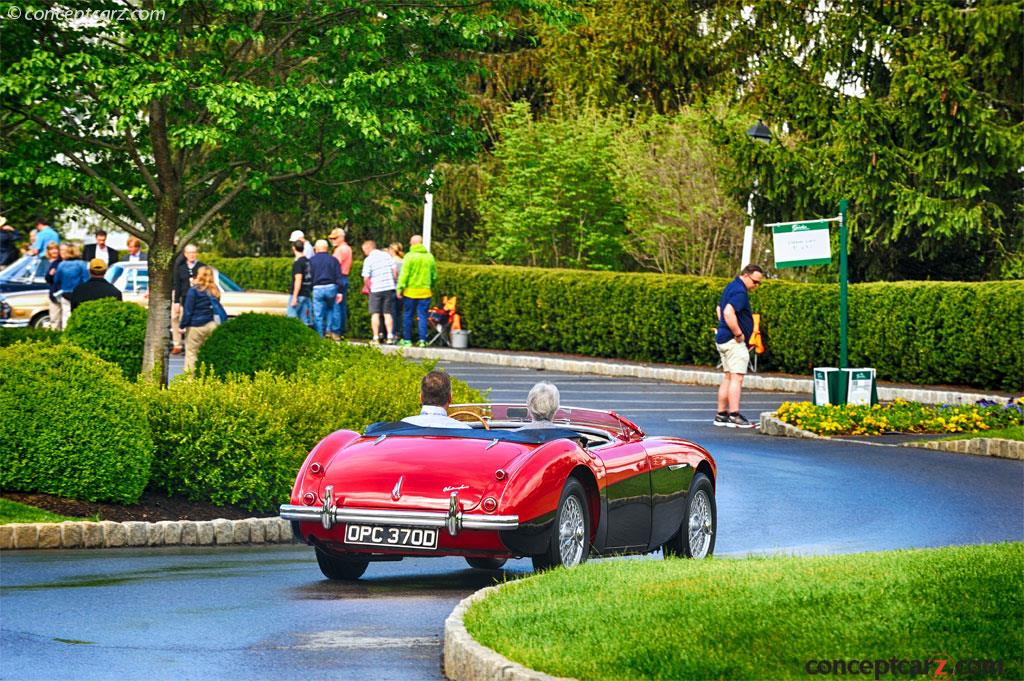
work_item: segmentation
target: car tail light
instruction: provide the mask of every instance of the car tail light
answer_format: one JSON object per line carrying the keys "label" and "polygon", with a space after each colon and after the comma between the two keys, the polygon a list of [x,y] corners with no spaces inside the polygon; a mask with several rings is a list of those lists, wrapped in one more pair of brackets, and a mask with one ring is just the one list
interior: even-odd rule
{"label": "car tail light", "polygon": [[482,505],[483,509],[487,512],[493,512],[497,507],[497,502],[494,498],[488,497],[483,500]]}
{"label": "car tail light", "polygon": [[495,476],[496,480],[501,481],[503,480],[507,477],[507,473],[502,469],[498,469],[497,471],[496,469]]}
{"label": "car tail light", "polygon": [[316,494],[312,492],[306,492],[303,496],[303,501],[306,505],[310,506],[315,505],[316,501]]}
{"label": "car tail light", "polygon": [[318,462],[313,462],[309,467],[309,472],[315,475],[320,475],[323,471],[323,466]]}

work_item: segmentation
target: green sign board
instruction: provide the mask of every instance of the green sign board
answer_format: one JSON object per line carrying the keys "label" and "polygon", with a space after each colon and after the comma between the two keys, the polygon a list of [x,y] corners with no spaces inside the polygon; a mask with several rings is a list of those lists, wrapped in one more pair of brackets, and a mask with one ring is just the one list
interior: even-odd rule
{"label": "green sign board", "polygon": [[832,262],[830,246],[829,225],[832,220],[819,220],[772,224],[774,250],[777,268],[784,268],[828,264]]}

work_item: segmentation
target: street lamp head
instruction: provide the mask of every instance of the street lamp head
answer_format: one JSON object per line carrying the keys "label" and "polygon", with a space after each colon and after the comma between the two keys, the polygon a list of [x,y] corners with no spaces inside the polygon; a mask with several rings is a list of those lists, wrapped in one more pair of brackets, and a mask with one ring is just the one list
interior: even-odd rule
{"label": "street lamp head", "polygon": [[758,122],[746,131],[747,136],[748,136],[755,140],[767,143],[771,140],[772,136],[768,127],[764,125],[762,120],[758,118]]}

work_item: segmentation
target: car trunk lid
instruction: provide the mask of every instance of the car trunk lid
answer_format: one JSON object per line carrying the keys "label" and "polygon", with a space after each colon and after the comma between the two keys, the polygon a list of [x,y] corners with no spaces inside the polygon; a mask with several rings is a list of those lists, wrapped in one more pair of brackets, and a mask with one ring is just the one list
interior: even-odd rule
{"label": "car trunk lid", "polygon": [[350,444],[327,465],[321,485],[321,495],[326,485],[333,485],[336,502],[343,506],[373,508],[401,508],[431,510],[447,510],[451,494],[456,492],[463,510],[475,508],[489,490],[500,484],[495,474],[500,468],[508,471],[516,465],[516,459],[529,453],[534,446],[502,441],[443,437],[410,437],[393,436],[384,438],[362,438]]}

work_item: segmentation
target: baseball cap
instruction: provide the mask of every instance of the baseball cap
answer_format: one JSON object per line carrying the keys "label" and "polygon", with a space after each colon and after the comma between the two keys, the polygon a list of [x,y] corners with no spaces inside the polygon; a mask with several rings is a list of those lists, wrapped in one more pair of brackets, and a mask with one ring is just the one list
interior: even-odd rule
{"label": "baseball cap", "polygon": [[105,273],[107,269],[107,264],[103,260],[98,258],[93,258],[89,263],[89,269],[90,273],[97,274]]}
{"label": "baseball cap", "polygon": [[344,237],[345,233],[341,228],[335,228],[329,233],[329,238],[332,239]]}
{"label": "baseball cap", "polygon": [[290,234],[289,241],[293,242],[300,240],[304,240],[305,238],[304,232],[300,230],[295,230]]}

